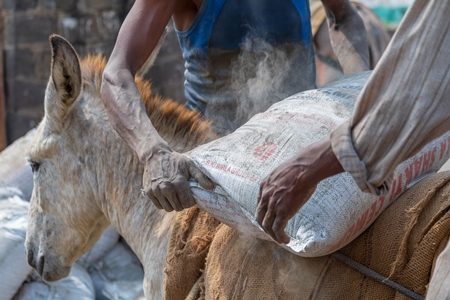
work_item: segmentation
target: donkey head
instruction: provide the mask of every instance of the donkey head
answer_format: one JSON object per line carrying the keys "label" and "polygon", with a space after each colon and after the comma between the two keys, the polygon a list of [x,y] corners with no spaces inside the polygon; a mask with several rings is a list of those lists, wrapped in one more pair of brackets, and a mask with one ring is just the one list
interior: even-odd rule
{"label": "donkey head", "polygon": [[38,128],[36,136],[28,152],[28,159],[34,175],[34,188],[30,204],[29,220],[25,245],[29,264],[35,268],[45,281],[57,280],[68,275],[71,265],[97,241],[103,231],[109,224],[94,199],[98,196],[99,191],[96,187],[95,166],[96,157],[88,137],[92,135],[89,121],[80,117],[88,114],[84,99],[89,96],[83,90],[83,84],[79,58],[70,43],[60,36],[53,35],[49,38],[52,50],[51,74],[45,94],[45,115]]}

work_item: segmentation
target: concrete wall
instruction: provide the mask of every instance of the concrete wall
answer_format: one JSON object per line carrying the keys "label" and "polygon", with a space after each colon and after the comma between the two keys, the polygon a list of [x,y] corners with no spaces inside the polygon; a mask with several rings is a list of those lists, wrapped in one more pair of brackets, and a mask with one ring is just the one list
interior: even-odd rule
{"label": "concrete wall", "polygon": [[[82,56],[88,53],[103,53],[108,56],[111,52],[119,29],[123,20],[132,5],[133,0],[3,0],[3,8],[1,12],[4,20],[3,37],[4,72],[6,107],[6,121],[7,141],[8,145],[36,126],[43,116],[43,102],[45,89],[50,72],[50,47],[48,41],[48,36],[53,33],[61,34],[72,43],[78,52]],[[183,80],[183,66],[177,40],[175,34],[170,32],[154,66],[150,71],[148,77],[153,79],[155,91],[165,96],[183,100],[182,84]]]}

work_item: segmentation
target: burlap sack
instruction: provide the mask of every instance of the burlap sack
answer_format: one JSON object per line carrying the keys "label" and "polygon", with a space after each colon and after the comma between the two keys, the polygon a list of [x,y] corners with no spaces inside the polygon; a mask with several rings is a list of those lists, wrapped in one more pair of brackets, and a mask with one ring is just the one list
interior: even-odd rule
{"label": "burlap sack", "polygon": [[[359,272],[331,255],[315,258],[305,258],[294,255],[272,243],[241,234],[225,225],[221,225],[214,238],[208,254],[203,283],[198,283],[196,287],[201,289],[199,299],[361,299],[411,299],[398,291]],[[435,260],[447,242],[450,230],[450,171],[430,176],[421,181],[408,190],[379,217],[366,231],[339,252],[387,278],[420,295],[425,295]]]}
{"label": "burlap sack", "polygon": [[[425,295],[428,282],[436,259],[447,243],[450,231],[450,171],[430,176],[421,181],[408,190],[378,218],[374,224],[353,242],[341,250],[342,253],[381,274],[386,276],[405,287],[421,295]],[[366,299],[405,299],[403,295],[360,274],[352,272],[345,280],[352,283],[348,285],[349,295],[352,295],[347,299],[360,297]],[[345,282],[335,282],[339,275],[343,278],[343,268],[349,269],[341,263],[337,263],[330,266],[317,294],[318,298],[327,298],[330,294],[337,294],[339,290],[338,286]]]}
{"label": "burlap sack", "polygon": [[323,257],[315,258],[305,258],[294,255],[281,248],[274,243],[254,238],[248,235],[240,234],[235,230],[225,225],[221,225],[212,243],[207,259],[204,281],[204,288],[199,299],[262,299],[309,299],[321,277],[323,271],[328,263],[328,259]]}
{"label": "burlap sack", "polygon": [[196,207],[191,208],[178,213],[174,223],[168,247],[167,264],[165,271],[165,299],[172,300],[184,300],[201,275],[204,269],[206,256],[208,252],[210,244],[215,234],[217,227],[221,223],[204,211]]}

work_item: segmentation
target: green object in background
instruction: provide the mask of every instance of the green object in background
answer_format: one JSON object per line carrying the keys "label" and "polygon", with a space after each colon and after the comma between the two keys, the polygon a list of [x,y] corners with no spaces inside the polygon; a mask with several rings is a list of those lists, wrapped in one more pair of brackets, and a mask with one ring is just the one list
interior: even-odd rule
{"label": "green object in background", "polygon": [[407,6],[397,7],[388,7],[381,6],[377,7],[371,7],[372,10],[376,13],[383,23],[385,25],[388,27],[397,27],[400,22],[405,14],[408,8]]}

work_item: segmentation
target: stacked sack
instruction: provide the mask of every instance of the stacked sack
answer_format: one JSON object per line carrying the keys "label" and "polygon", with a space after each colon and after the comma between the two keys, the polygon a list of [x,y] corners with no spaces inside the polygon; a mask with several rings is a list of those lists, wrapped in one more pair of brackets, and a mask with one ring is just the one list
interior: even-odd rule
{"label": "stacked sack", "polygon": [[12,298],[32,270],[28,264],[25,255],[24,246],[27,222],[29,203],[25,201],[23,195],[19,190],[12,188],[3,188],[0,188],[0,292],[0,300],[8,300]]}

